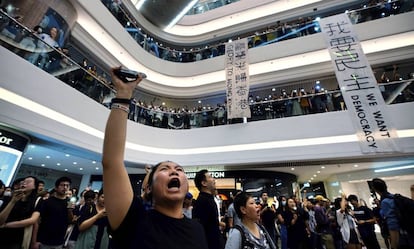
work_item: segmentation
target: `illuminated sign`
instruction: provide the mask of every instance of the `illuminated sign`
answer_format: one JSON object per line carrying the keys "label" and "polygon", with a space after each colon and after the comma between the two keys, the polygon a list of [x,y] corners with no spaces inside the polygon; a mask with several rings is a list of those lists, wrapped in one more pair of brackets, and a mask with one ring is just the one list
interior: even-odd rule
{"label": "illuminated sign", "polygon": [[0,126],[0,179],[4,182],[6,186],[9,186],[11,182],[20,163],[21,158],[29,141],[28,138],[5,129]]}
{"label": "illuminated sign", "polygon": [[[209,172],[211,171],[207,172],[214,178],[225,178],[225,172],[223,171],[213,171]],[[186,175],[188,179],[194,179],[196,175],[197,172],[187,172]]]}

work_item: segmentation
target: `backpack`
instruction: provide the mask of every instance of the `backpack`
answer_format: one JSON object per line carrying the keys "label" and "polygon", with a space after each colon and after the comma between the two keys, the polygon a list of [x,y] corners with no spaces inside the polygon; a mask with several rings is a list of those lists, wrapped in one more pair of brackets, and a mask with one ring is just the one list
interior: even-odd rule
{"label": "backpack", "polygon": [[240,248],[243,249],[255,248],[254,247],[254,245],[248,238],[245,234],[245,233],[242,227],[238,225],[235,225],[233,228],[238,230],[240,232],[241,236],[242,243]]}
{"label": "backpack", "polygon": [[393,197],[396,208],[396,212],[398,220],[400,224],[401,229],[406,231],[410,235],[414,236],[414,200],[399,194],[394,194],[394,197]]}
{"label": "backpack", "polygon": [[[248,236],[246,236],[244,229],[239,225],[235,225],[233,228],[238,230],[240,232],[241,236],[242,243],[240,248],[243,249],[247,249],[256,248],[255,243],[251,241],[250,240]],[[258,224],[258,225],[263,232],[269,244],[271,249],[275,248],[273,242],[265,228],[262,225]]]}

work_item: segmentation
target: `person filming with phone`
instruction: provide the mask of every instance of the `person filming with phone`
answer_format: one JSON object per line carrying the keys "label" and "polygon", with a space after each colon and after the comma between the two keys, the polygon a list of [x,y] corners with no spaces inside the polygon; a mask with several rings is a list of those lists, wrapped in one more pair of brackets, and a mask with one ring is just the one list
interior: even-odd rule
{"label": "person filming with phone", "polygon": [[116,90],[116,98],[112,99],[111,109],[106,126],[102,156],[105,202],[105,206],[111,231],[114,247],[126,249],[133,248],[151,249],[164,248],[190,249],[194,248],[207,249],[207,244],[202,225],[196,221],[184,217],[182,210],[184,199],[189,189],[189,183],[182,166],[174,162],[168,161],[161,162],[152,167],[149,173],[146,189],[147,198],[152,204],[152,209],[146,210],[142,198],[134,195],[130,180],[124,164],[125,147],[127,132],[127,124],[130,101],[133,96],[134,89],[143,78],[143,74],[138,74],[135,79],[124,78],[120,72],[120,68],[113,68],[111,72],[112,81]]}

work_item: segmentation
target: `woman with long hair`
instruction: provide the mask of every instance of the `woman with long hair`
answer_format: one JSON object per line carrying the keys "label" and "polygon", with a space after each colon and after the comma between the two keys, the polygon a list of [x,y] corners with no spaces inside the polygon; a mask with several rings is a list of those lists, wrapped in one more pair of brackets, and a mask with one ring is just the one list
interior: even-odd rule
{"label": "woman with long hair", "polygon": [[301,249],[306,247],[307,243],[306,239],[310,236],[310,231],[308,231],[306,225],[306,221],[309,220],[309,216],[307,212],[305,212],[302,208],[298,208],[294,199],[290,197],[287,201],[288,212],[286,212],[285,223],[287,227],[288,235],[287,243],[289,249]]}
{"label": "woman with long hair", "polygon": [[234,207],[238,216],[241,220],[241,224],[234,227],[234,229],[230,230],[229,236],[226,243],[225,249],[257,248],[264,249],[275,249],[276,247],[265,228],[258,224],[260,217],[260,207],[256,203],[252,195],[245,192],[242,192],[235,197],[234,202]]}
{"label": "woman with long hair", "polygon": [[79,228],[79,235],[76,242],[75,249],[95,248],[106,249],[110,248],[108,230],[108,225],[109,225],[106,212],[105,205],[103,190],[101,189],[98,194],[96,200],[96,193],[91,190],[84,193],[85,204],[80,210],[80,216],[78,220]]}
{"label": "woman with long hair", "polygon": [[[39,217],[39,212],[34,212],[37,200],[37,194],[38,178],[31,176],[26,176],[20,185],[20,188],[13,191],[12,197],[8,203],[3,205],[3,208],[0,213],[0,244],[2,249],[14,249],[29,248],[31,235],[31,226],[37,222]],[[26,226],[28,230],[25,232]]]}
{"label": "woman with long hair", "polygon": [[276,211],[277,217],[277,222],[280,226],[280,233],[281,245],[281,249],[286,249],[288,248],[287,244],[288,236],[287,227],[285,222],[286,214],[288,211],[287,202],[287,198],[284,196],[279,196],[278,200],[279,204],[279,206]]}

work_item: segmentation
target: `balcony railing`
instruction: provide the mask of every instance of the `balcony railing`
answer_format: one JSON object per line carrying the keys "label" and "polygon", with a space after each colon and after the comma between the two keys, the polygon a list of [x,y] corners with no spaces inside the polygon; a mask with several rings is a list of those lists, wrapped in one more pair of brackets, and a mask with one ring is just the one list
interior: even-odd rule
{"label": "balcony railing", "polygon": [[[282,93],[282,97],[270,97],[269,99],[251,98],[250,105],[252,117],[246,120],[240,119],[227,120],[225,103],[220,104],[213,108],[200,106],[190,109],[186,107],[172,107],[148,105],[138,102],[130,107],[131,111],[129,118],[134,121],[142,124],[161,128],[176,129],[186,129],[230,124],[244,122],[250,122],[262,120],[314,114],[325,112],[346,110],[340,90],[325,90],[315,87],[315,91],[308,93],[303,90],[294,90],[290,93]],[[108,107],[111,97],[115,96],[115,91],[110,87],[111,83],[95,74],[93,68],[86,68],[78,64],[67,55],[65,49],[53,47],[41,39],[41,35],[35,33],[0,10],[0,44],[17,55],[54,76],[98,102]],[[379,84],[386,104],[393,104],[414,101],[414,94],[413,73],[410,73],[409,79],[383,83]]]}
{"label": "balcony railing", "polygon": [[[225,54],[225,43],[206,44],[202,47],[196,47],[183,49],[170,46],[168,47],[154,37],[144,31],[122,3],[115,3],[111,5],[105,5],[119,22],[124,26],[126,30],[136,41],[143,48],[150,53],[162,59],[174,62],[192,62],[211,58]],[[320,32],[318,21],[310,17],[312,12],[308,18],[303,18],[293,21],[285,21],[279,22],[275,27],[267,27],[266,30],[259,30],[252,34],[239,35],[236,37],[228,37],[228,40],[248,37],[249,48],[267,45],[289,39],[292,39]],[[354,10],[349,10],[344,8],[333,10],[330,16],[342,12],[347,13],[354,24],[360,23],[412,11],[413,5],[413,1],[406,1],[397,0],[377,3]],[[328,14],[320,18],[330,15]]]}

